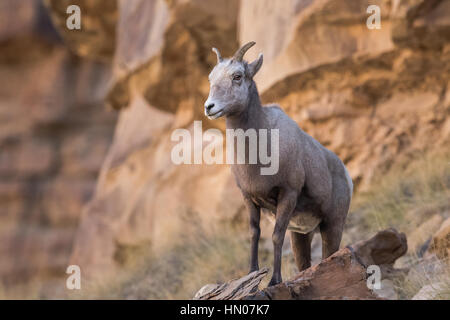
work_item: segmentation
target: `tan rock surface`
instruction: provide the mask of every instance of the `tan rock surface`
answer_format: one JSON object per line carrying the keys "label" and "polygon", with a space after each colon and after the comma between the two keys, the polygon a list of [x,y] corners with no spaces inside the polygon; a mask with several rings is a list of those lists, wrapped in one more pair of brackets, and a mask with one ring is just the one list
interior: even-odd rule
{"label": "tan rock surface", "polygon": [[[44,0],[51,14],[52,21],[71,50],[81,56],[101,60],[111,60],[114,54],[116,42],[116,35],[115,33],[118,15],[117,1],[85,0]],[[67,17],[68,19],[67,8],[71,5],[76,5],[80,8],[81,14],[81,30],[69,30],[66,25]]]}
{"label": "tan rock surface", "polygon": [[92,197],[98,172],[111,140],[116,116],[105,109],[102,101],[111,72],[109,65],[82,60],[75,56],[61,43],[41,1],[30,0],[22,1],[4,0],[0,6],[0,138],[0,288],[7,290],[12,286],[32,284],[38,279],[44,287],[47,280],[64,277],[68,264],[75,233],[82,208]]}
{"label": "tan rock surface", "polygon": [[443,222],[439,230],[433,235],[429,251],[435,253],[440,259],[449,261],[450,255],[450,218],[449,218]]}

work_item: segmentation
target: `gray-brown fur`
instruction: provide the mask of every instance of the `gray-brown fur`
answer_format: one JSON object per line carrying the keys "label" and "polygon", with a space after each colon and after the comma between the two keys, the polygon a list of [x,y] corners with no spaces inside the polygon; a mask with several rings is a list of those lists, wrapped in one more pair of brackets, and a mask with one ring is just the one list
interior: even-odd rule
{"label": "gray-brown fur", "polygon": [[[274,267],[270,286],[281,282],[281,252],[286,230],[291,228],[291,244],[297,266],[301,270],[308,268],[311,263],[311,238],[316,229],[320,230],[322,238],[322,258],[326,258],[338,250],[351,199],[353,186],[345,166],[339,158],[306,133],[276,105],[262,106],[253,77],[262,65],[263,55],[250,64],[242,60],[243,55],[254,43],[252,42],[242,47],[232,59],[223,59],[217,49],[214,49],[218,57],[218,63],[210,75],[211,92],[205,104],[205,114],[212,119],[225,116],[227,129],[267,129],[270,136],[270,129],[279,129],[279,171],[273,175],[260,175],[261,164],[235,164],[231,167],[237,184],[243,195],[245,204],[250,216],[251,242],[251,252],[250,271],[258,270],[258,245],[260,234],[260,214],[262,208],[275,218],[275,225],[272,238],[274,247]],[[299,226],[309,231],[305,234],[299,233]]]}

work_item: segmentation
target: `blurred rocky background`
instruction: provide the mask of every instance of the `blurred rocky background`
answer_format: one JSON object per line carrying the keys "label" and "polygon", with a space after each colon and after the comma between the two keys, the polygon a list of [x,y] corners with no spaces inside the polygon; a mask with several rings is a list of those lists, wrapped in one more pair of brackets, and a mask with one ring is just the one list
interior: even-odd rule
{"label": "blurred rocky background", "polygon": [[[241,199],[227,165],[174,165],[171,160],[171,134],[175,128],[193,129],[193,120],[202,120],[203,128],[224,128],[223,120],[212,122],[203,117],[203,103],[209,91],[207,76],[217,60],[210,47],[217,47],[225,57],[232,54],[240,45],[253,39],[257,45],[245,56],[250,61],[263,51],[264,64],[256,79],[264,103],[277,102],[302,128],[340,156],[349,168],[357,193],[348,222],[345,243],[387,226],[401,228],[414,243],[403,263],[421,275],[418,265],[438,273],[435,260],[447,260],[445,221],[450,215],[450,0],[284,0],[280,1],[262,0],[1,0],[0,11],[0,296],[53,298],[73,295],[65,289],[65,270],[70,263],[81,266],[84,296],[126,298],[190,298],[202,284],[241,275],[247,263],[246,217]],[[413,274],[400,285],[404,290],[394,296],[409,299],[423,287],[436,283],[449,287],[449,279],[419,279]],[[82,30],[66,29],[67,7],[73,3],[81,7]],[[381,7],[381,29],[367,29],[367,9],[372,3]],[[296,273],[287,262],[284,276]],[[442,242],[431,237],[440,229]]]}
{"label": "blurred rocky background", "polygon": [[[112,140],[117,114],[107,111],[103,106],[105,93],[112,74],[111,65],[113,50],[109,49],[110,59],[104,59],[104,54],[89,49],[84,56],[72,50],[50,20],[49,12],[40,1],[23,1],[5,0],[0,2],[0,216],[0,279],[5,291],[17,286],[27,285],[38,279],[51,281],[64,275],[83,205],[91,199],[102,162]],[[98,40],[109,41],[101,35],[86,30],[87,38],[91,38],[96,48],[101,45]],[[109,31],[114,32],[117,13],[114,6],[110,10]],[[86,13],[86,26],[89,18]]]}

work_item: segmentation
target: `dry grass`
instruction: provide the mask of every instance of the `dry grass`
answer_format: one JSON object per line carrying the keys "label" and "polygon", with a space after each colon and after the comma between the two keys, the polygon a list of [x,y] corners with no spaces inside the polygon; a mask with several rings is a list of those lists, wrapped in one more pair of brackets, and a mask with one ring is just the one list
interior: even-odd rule
{"label": "dry grass", "polygon": [[[243,276],[248,272],[249,247],[248,230],[241,226],[222,225],[219,230],[201,230],[183,235],[181,239],[170,248],[160,248],[158,253],[151,254],[138,263],[124,271],[115,281],[109,281],[102,284],[96,284],[80,296],[76,296],[72,298],[143,299],[191,299],[203,285],[210,283],[219,283]],[[286,278],[296,272],[291,255],[285,255],[283,263],[283,274]],[[260,257],[260,264],[269,267],[272,263],[272,251],[261,244]],[[265,279],[263,285],[268,283],[269,279]],[[262,244],[268,240],[262,239]]]}
{"label": "dry grass", "polygon": [[450,271],[447,263],[430,258],[422,259],[427,247],[427,243],[435,231],[440,227],[440,223],[450,216],[450,154],[441,154],[439,155],[427,155],[409,164],[406,168],[400,165],[374,183],[371,189],[356,196],[348,220],[348,231],[346,235],[346,242],[353,242],[361,239],[360,235],[381,230],[389,227],[393,227],[407,235],[409,248],[407,254],[398,261],[398,267],[412,268],[406,278],[395,282],[398,295],[402,299],[410,299],[423,287],[429,285],[436,295],[434,299],[450,299]]}
{"label": "dry grass", "polygon": [[427,286],[429,287],[429,296],[425,299],[442,300],[450,300],[450,261],[441,261],[432,257],[429,259],[423,259],[416,256],[410,262],[411,268],[406,278],[395,281],[396,289],[401,299],[411,299],[423,288]]}
{"label": "dry grass", "polygon": [[389,174],[379,179],[373,183],[374,187],[367,191],[356,196],[353,202],[349,221],[349,225],[357,225],[360,230],[376,231],[391,227],[397,228],[408,235],[434,213],[448,215],[450,208],[450,155],[429,155],[410,163],[405,170],[399,165],[391,170]]}
{"label": "dry grass", "polygon": [[6,288],[0,284],[0,300],[35,300],[40,298],[40,294],[42,287],[40,283],[37,280],[36,282],[25,284],[27,285],[16,286],[12,288]]}

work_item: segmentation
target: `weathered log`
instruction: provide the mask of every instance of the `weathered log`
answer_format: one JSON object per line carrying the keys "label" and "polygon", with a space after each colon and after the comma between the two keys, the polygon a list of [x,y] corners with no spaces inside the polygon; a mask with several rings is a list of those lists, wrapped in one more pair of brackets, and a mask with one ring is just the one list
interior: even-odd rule
{"label": "weathered log", "polygon": [[242,278],[218,285],[208,285],[204,287],[196,294],[194,299],[207,300],[232,299],[249,299],[253,300],[280,299],[308,300],[313,299],[380,299],[378,295],[368,287],[367,282],[368,275],[367,268],[373,264],[380,268],[382,279],[391,278],[404,270],[393,269],[394,261],[407,252],[407,241],[405,235],[393,229],[388,229],[379,232],[369,240],[359,242],[351,246],[347,246],[326,259],[308,269],[301,272],[291,280],[258,291],[257,287],[262,279],[267,273],[267,269],[254,272]]}
{"label": "weathered log", "polygon": [[238,300],[243,299],[251,294],[256,291],[261,280],[265,277],[268,272],[268,268],[264,268],[257,271],[255,271],[241,278],[232,280],[226,283],[222,284],[210,284],[206,285],[199,290],[193,299],[206,300]]}

